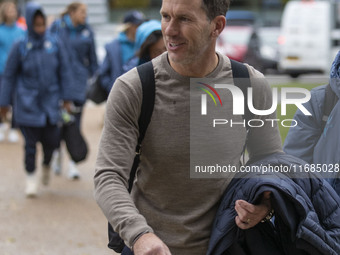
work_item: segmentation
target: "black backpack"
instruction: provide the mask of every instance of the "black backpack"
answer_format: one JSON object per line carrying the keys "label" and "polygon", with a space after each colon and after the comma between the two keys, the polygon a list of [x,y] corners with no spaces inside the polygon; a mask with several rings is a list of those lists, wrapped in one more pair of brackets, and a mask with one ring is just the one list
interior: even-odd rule
{"label": "black backpack", "polygon": [[[140,150],[143,139],[152,115],[155,99],[155,82],[154,71],[153,66],[151,61],[136,67],[141,80],[143,96],[142,100],[141,113],[138,120],[139,126],[139,134],[138,143],[136,149],[136,154],[133,165],[131,169],[129,180],[129,185],[128,189],[129,193],[131,192],[136,172],[139,164],[140,158]],[[235,85],[239,87],[242,91],[247,99],[247,88],[251,86],[249,78],[248,70],[246,66],[236,61],[230,60],[233,74],[234,81]],[[108,238],[109,240],[108,247],[116,252],[121,253],[125,245],[124,241],[120,238],[119,234],[114,231],[110,223],[108,223]],[[249,119],[251,119],[253,115],[250,111],[247,105],[247,100],[245,100],[245,113],[243,117],[247,123]],[[249,127],[250,126],[246,125],[247,133],[249,133]],[[243,149],[243,154],[245,152],[246,142]],[[238,78],[247,78],[242,80]]]}

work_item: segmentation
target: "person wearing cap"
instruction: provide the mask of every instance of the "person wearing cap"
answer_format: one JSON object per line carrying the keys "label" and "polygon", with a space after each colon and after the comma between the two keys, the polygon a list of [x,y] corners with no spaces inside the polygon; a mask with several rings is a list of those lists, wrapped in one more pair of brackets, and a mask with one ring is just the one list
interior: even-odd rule
{"label": "person wearing cap", "polygon": [[101,84],[105,90],[109,93],[115,80],[122,74],[124,73],[123,66],[134,56],[135,50],[135,37],[138,26],[144,22],[145,20],[143,13],[134,10],[126,13],[123,20],[124,26],[123,30],[118,36],[118,37],[111,42],[105,45],[106,52],[106,56],[99,70],[99,72],[101,79]]}
{"label": "person wearing cap", "polygon": [[135,53],[134,57],[125,65],[123,67],[124,72],[128,72],[132,68],[147,62],[160,55],[167,50],[166,49],[163,39],[161,28],[161,22],[157,20],[149,20],[140,25],[137,30],[136,35],[135,46],[135,50],[134,48]]}

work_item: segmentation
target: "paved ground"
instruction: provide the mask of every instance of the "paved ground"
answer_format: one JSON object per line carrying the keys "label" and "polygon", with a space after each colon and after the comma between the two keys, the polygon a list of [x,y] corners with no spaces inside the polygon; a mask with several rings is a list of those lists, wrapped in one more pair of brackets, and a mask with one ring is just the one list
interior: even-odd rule
{"label": "paved ground", "polygon": [[83,176],[79,181],[71,181],[66,178],[66,171],[60,176],[53,176],[51,184],[47,187],[41,187],[38,197],[34,199],[27,199],[24,194],[25,180],[25,173],[23,169],[23,143],[22,139],[18,144],[0,143],[0,254],[5,255],[101,255],[115,254],[107,248],[106,220],[93,198],[93,181],[94,167],[98,144],[102,126],[104,110],[104,106],[88,106],[85,110],[83,122],[83,131],[87,139],[90,149],[88,160],[78,166]]}

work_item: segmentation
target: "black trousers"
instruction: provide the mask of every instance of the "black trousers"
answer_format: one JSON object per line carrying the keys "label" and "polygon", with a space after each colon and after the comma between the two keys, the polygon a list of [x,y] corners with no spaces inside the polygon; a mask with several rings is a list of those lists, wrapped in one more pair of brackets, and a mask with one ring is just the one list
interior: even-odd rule
{"label": "black trousers", "polygon": [[60,137],[60,130],[57,125],[52,125],[48,124],[44,127],[34,127],[20,126],[20,129],[25,139],[25,146],[24,144],[25,152],[25,168],[28,173],[34,173],[36,166],[36,146],[39,141],[42,144],[43,152],[43,165],[49,165],[51,160],[52,156],[54,150],[59,147]]}

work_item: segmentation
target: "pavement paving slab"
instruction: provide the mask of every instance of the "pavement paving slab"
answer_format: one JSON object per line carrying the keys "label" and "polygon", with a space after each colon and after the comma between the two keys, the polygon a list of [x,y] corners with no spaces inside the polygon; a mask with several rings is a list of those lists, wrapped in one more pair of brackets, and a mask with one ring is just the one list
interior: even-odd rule
{"label": "pavement paving slab", "polygon": [[[85,108],[83,119],[83,132],[89,146],[89,154],[87,160],[78,166],[81,176],[80,180],[74,181],[67,179],[67,161],[65,156],[63,166],[63,173],[59,176],[52,175],[51,184],[46,187],[40,186],[38,197],[31,199],[26,198],[24,193],[25,181],[23,141],[21,136],[19,143],[14,144],[4,141],[0,145],[0,254],[5,255],[105,255],[117,254],[107,248],[107,221],[94,200],[93,190],[93,182],[94,168],[99,141],[103,124],[105,105],[98,106],[88,103]],[[37,167],[41,165],[41,147],[38,147]]]}

